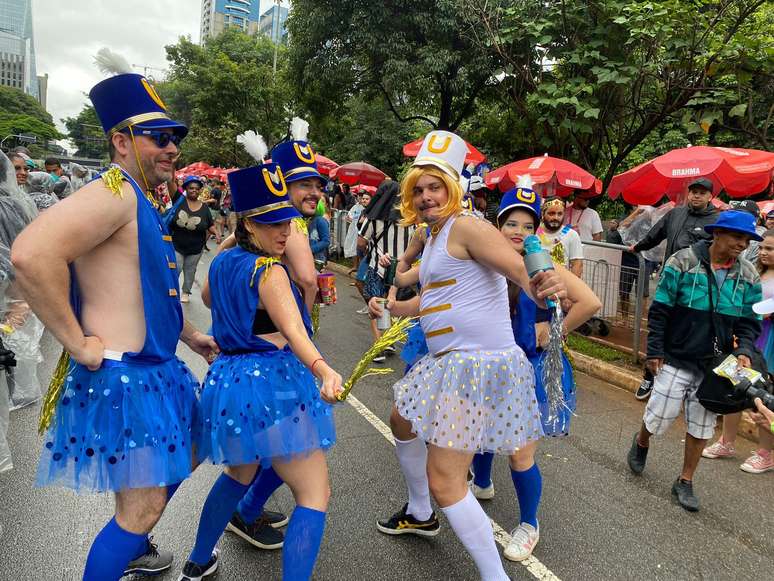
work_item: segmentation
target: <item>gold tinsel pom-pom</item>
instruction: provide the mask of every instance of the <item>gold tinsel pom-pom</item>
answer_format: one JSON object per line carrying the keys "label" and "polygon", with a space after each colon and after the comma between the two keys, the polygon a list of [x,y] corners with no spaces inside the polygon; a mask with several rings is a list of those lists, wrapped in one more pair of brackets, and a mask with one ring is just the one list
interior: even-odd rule
{"label": "gold tinsel pom-pom", "polygon": [[123,184],[124,177],[121,171],[117,166],[113,166],[103,173],[101,177],[106,187],[116,196],[123,199],[122,183]]}
{"label": "gold tinsel pom-pom", "polygon": [[369,368],[374,359],[386,349],[394,345],[395,343],[407,340],[407,332],[415,320],[415,318],[398,318],[366,352],[355,367],[349,378],[345,381],[343,390],[338,396],[338,401],[344,401],[356,383],[363,378],[372,375],[380,375],[391,373],[391,369]]}
{"label": "gold tinsel pom-pom", "polygon": [[313,336],[317,336],[320,326],[320,304],[316,303],[313,306],[311,314],[312,330]]}
{"label": "gold tinsel pom-pom", "polygon": [[266,280],[268,278],[271,267],[275,264],[280,262],[279,258],[271,257],[260,257],[256,259],[255,265],[251,279],[250,286],[252,287],[254,283],[255,276],[260,269],[265,266],[266,268],[262,276],[262,280]]}
{"label": "gold tinsel pom-pom", "polygon": [[61,396],[66,376],[70,368],[71,360],[69,353],[63,350],[61,354],[51,379],[48,390],[42,404],[39,419],[38,432],[42,435],[52,424],[58,402]]}

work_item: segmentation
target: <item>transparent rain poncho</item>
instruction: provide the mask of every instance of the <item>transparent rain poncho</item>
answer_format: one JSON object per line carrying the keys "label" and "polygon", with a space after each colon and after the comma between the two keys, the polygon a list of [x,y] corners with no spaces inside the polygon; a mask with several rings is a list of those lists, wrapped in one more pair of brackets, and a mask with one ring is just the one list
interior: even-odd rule
{"label": "transparent rain poncho", "polygon": [[42,359],[40,344],[43,326],[20,295],[14,283],[15,277],[10,258],[10,248],[18,235],[38,214],[35,203],[16,183],[14,168],[8,158],[0,151],[0,291],[0,332],[5,347],[16,354],[17,366],[8,370],[0,368],[0,471],[10,468],[11,462],[6,440],[8,410],[34,402],[41,397],[41,387],[37,375],[37,365]]}
{"label": "transparent rain poncho", "polygon": [[[669,202],[658,207],[648,206],[639,206],[641,213],[628,226],[619,228],[623,243],[628,246],[633,245],[641,241],[653,226],[668,212],[676,206],[673,202]],[[663,261],[666,247],[666,239],[657,246],[640,254],[647,260],[658,263]]]}

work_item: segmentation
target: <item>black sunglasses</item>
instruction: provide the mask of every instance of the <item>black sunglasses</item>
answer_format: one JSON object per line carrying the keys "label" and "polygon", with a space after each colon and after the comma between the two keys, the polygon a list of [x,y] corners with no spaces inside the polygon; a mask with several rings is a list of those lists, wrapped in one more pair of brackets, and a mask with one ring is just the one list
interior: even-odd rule
{"label": "black sunglasses", "polygon": [[147,130],[144,129],[140,131],[140,135],[151,138],[160,149],[166,148],[170,142],[179,148],[183,138],[178,134],[161,131]]}

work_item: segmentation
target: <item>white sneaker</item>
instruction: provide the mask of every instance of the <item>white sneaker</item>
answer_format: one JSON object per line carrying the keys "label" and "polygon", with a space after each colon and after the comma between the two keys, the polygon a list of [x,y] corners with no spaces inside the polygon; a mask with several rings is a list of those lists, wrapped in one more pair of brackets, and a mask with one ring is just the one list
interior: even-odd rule
{"label": "white sneaker", "polygon": [[356,311],[357,314],[368,314],[368,307],[366,306]]}
{"label": "white sneaker", "polygon": [[539,525],[537,529],[531,525],[526,523],[521,523],[512,533],[512,539],[504,552],[505,558],[512,561],[522,561],[530,557],[539,540]]}
{"label": "white sneaker", "polygon": [[385,361],[386,359],[385,355],[382,354],[375,357],[374,356],[373,362],[376,363],[381,363]]}
{"label": "white sneaker", "polygon": [[494,484],[490,482],[490,485],[486,487],[481,487],[477,485],[471,480],[469,483],[470,489],[475,498],[479,500],[490,500],[494,498],[495,494]]}
{"label": "white sneaker", "polygon": [[182,293],[180,301],[182,303],[189,303],[190,301],[190,294],[186,293]]}

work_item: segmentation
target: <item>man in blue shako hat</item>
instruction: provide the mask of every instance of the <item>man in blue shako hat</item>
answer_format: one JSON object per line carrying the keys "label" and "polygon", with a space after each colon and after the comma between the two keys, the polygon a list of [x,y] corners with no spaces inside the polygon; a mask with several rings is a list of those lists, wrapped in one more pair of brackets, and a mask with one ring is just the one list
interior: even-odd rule
{"label": "man in blue shako hat", "polygon": [[207,359],[218,351],[214,340],[185,323],[180,303],[174,247],[158,212],[151,190],[172,178],[181,140],[187,135],[187,127],[169,118],[163,102],[147,79],[132,72],[125,60],[102,48],[96,59],[102,71],[115,74],[92,88],[90,96],[107,137],[112,164],[105,173],[37,218],[18,238],[11,253],[18,280],[33,311],[63,345],[64,351],[41,413],[41,430],[45,437],[37,477],[37,485],[61,484],[77,491],[114,492],[116,499],[116,513],[94,539],[85,566],[84,581],[114,581],[129,573],[155,574],[171,567],[172,556],[150,544],[148,536],[174,492],[192,470],[191,426],[197,414],[196,379],[174,353],[179,339]]}

